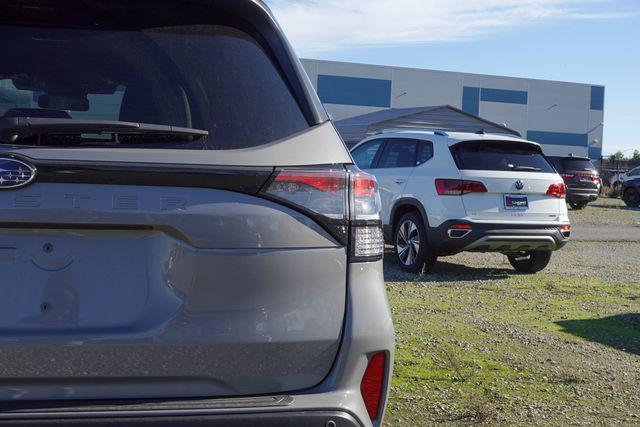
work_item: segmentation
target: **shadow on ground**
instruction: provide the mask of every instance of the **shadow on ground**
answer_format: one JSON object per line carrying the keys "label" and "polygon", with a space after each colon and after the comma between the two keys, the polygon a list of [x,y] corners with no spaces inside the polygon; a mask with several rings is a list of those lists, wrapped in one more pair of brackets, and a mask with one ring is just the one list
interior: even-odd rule
{"label": "shadow on ground", "polygon": [[593,208],[610,210],[614,210],[633,211],[640,212],[640,208],[636,208],[628,207],[624,205],[615,205],[595,204],[591,203],[593,204],[588,205]]}
{"label": "shadow on ground", "polygon": [[512,269],[496,268],[476,268],[445,261],[438,261],[432,270],[427,274],[413,274],[407,273],[401,270],[393,253],[388,251],[385,253],[384,266],[385,281],[424,282],[458,282],[482,280],[505,280],[516,273]]}
{"label": "shadow on ground", "polygon": [[565,320],[556,322],[556,324],[562,327],[564,332],[583,338],[590,341],[606,345],[622,351],[637,355],[640,355],[640,313],[628,313],[597,319]]}

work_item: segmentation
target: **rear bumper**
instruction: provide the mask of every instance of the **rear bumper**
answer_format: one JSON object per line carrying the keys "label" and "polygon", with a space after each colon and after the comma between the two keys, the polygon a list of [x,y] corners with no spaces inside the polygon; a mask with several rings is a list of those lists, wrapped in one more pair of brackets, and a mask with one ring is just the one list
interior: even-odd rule
{"label": "rear bumper", "polygon": [[599,195],[599,189],[576,189],[568,188],[567,193],[567,200],[569,203],[592,202],[597,200]]}
{"label": "rear bumper", "polygon": [[0,426],[48,427],[75,426],[100,427],[106,426],[113,427],[179,427],[278,427],[283,426],[292,427],[323,426],[346,427],[359,427],[363,426],[353,416],[345,412],[335,411],[322,411],[312,412],[302,411],[300,412],[291,412],[244,414],[192,415],[164,415],[140,414],[117,416],[113,414],[95,414],[91,415],[73,414],[51,416],[43,415],[38,418],[19,418],[0,420]]}
{"label": "rear bumper", "polygon": [[[384,281],[382,261],[348,264],[348,271],[345,320],[339,352],[331,370],[321,383],[309,389],[270,397],[174,400],[160,399],[137,401],[126,400],[114,401],[105,392],[101,402],[83,401],[32,401],[18,400],[1,402],[0,427],[5,426],[114,426],[206,427],[229,426],[288,426],[378,427],[383,418],[392,374],[395,337]],[[361,394],[360,387],[370,356],[382,352],[387,355],[379,414],[376,421],[371,422]]]}
{"label": "rear bumper", "polygon": [[[440,255],[452,255],[463,251],[478,252],[491,252],[510,253],[527,251],[544,250],[554,251],[560,249],[566,245],[570,238],[570,233],[564,232],[559,228],[565,224],[549,225],[497,224],[476,223],[468,221],[448,221],[436,228],[431,228],[429,234],[429,243],[435,247]],[[454,224],[463,224],[471,227],[467,234],[459,233],[462,237],[452,237],[449,231]]]}

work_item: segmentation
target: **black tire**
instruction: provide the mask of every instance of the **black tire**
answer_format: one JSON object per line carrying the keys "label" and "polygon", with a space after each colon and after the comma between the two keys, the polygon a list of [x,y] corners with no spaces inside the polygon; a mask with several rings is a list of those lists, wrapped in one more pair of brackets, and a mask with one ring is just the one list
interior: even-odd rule
{"label": "black tire", "polygon": [[550,261],[552,252],[550,251],[535,251],[531,252],[526,252],[519,254],[512,254],[508,255],[509,262],[515,270],[521,273],[532,274],[542,271],[546,268]]}
{"label": "black tire", "polygon": [[410,273],[419,274],[430,271],[436,261],[437,256],[429,245],[427,239],[427,233],[421,216],[416,212],[409,212],[402,216],[395,226],[393,235],[394,251],[398,264],[402,270]]}
{"label": "black tire", "polygon": [[585,208],[588,204],[588,202],[570,202],[569,204],[573,210],[581,210]]}
{"label": "black tire", "polygon": [[632,208],[636,208],[640,206],[640,192],[635,188],[631,187],[631,188],[626,189],[624,193],[622,198],[627,206]]}

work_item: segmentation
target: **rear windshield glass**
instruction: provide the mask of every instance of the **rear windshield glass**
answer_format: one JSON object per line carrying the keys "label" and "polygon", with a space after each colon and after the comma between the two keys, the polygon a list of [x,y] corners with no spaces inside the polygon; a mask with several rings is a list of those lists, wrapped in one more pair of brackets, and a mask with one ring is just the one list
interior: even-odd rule
{"label": "rear windshield glass", "polygon": [[[309,125],[288,86],[261,45],[244,32],[225,25],[182,25],[140,30],[97,30],[0,26],[0,40],[3,56],[0,66],[0,120],[20,116],[35,117],[122,121],[175,126],[209,131],[209,136],[195,141],[173,141],[169,135],[162,139],[162,144],[156,144],[153,136],[132,139],[137,148],[181,148],[222,150],[259,146],[291,135],[306,129]],[[60,137],[37,141],[40,145],[80,146],[88,143],[101,145],[101,138],[75,137],[66,139]],[[127,139],[103,138],[106,146],[127,144]],[[28,145],[35,141],[19,141]]]}
{"label": "rear windshield glass", "polygon": [[583,159],[562,159],[562,163],[564,170],[569,171],[592,171],[596,170],[595,166],[589,160]]}
{"label": "rear windshield glass", "polygon": [[458,168],[462,170],[518,171],[551,173],[556,172],[543,155],[540,148],[536,145],[524,143],[507,141],[471,141],[460,143],[451,147],[451,151]]}

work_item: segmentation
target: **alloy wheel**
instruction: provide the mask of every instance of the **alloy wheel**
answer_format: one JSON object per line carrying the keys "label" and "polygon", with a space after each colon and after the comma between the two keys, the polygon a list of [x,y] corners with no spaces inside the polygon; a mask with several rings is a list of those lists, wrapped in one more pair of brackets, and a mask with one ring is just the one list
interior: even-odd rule
{"label": "alloy wheel", "polygon": [[420,234],[418,228],[414,222],[410,220],[406,220],[399,227],[396,239],[396,249],[399,259],[405,266],[409,266],[413,264],[417,258],[420,248]]}

